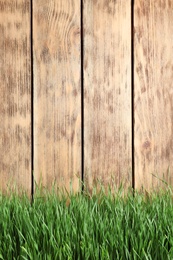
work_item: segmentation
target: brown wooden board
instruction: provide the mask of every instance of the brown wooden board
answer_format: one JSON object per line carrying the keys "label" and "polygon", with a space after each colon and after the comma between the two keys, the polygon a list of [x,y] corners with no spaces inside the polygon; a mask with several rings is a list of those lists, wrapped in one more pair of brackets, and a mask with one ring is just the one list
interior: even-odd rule
{"label": "brown wooden board", "polygon": [[106,0],[84,0],[84,157],[85,179],[88,189],[90,189],[99,182],[106,187],[114,185],[119,186],[122,181],[126,187],[131,185],[131,99],[131,5],[131,1],[127,0],[108,1]]}
{"label": "brown wooden board", "polygon": [[162,186],[162,182],[157,178],[152,175],[153,174],[162,179],[165,179],[169,184],[173,184],[173,177],[171,177],[173,162],[173,1],[167,0],[136,0],[134,12],[134,29],[135,33],[134,42],[135,59],[134,70],[135,98],[135,184],[136,188],[140,189],[143,185],[145,189],[157,188]]}
{"label": "brown wooden board", "polygon": [[7,191],[7,185],[10,189],[14,187],[19,191],[24,189],[29,195],[31,192],[31,101],[31,72],[30,67],[31,63],[30,58],[30,0],[0,0],[0,105],[0,152],[0,187],[1,191]]}
{"label": "brown wooden board", "polygon": [[48,188],[52,187],[53,184],[62,188],[70,189],[70,181],[72,181],[73,190],[78,190],[78,186],[81,173],[81,71],[80,48],[80,0],[38,0],[33,2],[33,27],[34,49],[34,173],[36,182]]}

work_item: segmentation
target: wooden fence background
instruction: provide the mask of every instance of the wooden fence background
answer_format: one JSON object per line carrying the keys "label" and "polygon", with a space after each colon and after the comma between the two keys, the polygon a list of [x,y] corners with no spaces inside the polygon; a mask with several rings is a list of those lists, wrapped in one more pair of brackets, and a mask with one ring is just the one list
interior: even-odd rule
{"label": "wooden fence background", "polygon": [[173,162],[173,0],[32,0],[0,0],[0,142],[0,190],[6,190],[8,185],[16,184],[19,189],[24,188],[29,194],[32,189],[32,169],[37,183],[41,181],[44,186],[50,188],[54,182],[59,186],[69,189],[71,180],[74,191],[80,189],[79,180],[82,179],[90,190],[98,180],[106,186],[114,184],[119,185],[122,181],[126,187],[133,186],[138,189],[142,187],[149,189],[160,186],[162,182],[151,173],[165,179],[169,184],[173,184],[172,170]]}

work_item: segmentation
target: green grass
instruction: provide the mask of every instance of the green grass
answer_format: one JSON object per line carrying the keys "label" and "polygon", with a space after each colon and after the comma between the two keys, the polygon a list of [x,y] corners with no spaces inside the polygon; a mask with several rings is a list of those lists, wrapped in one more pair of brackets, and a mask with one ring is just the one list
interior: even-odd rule
{"label": "green grass", "polygon": [[119,192],[114,196],[110,194],[105,195],[104,192],[90,196],[89,194],[61,196],[61,198],[52,193],[42,198],[36,197],[33,204],[24,196],[20,198],[14,194],[10,197],[0,195],[0,259],[10,260],[13,259],[52,259],[75,259],[92,259],[160,259],[173,259],[173,200],[171,189],[166,191],[151,195],[146,197],[142,194],[137,194],[133,197],[131,192],[126,196],[122,196]]}

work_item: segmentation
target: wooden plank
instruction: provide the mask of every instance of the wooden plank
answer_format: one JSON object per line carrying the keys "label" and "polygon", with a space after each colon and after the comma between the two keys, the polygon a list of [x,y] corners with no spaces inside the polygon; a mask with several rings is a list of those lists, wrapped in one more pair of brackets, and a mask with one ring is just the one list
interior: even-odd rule
{"label": "wooden plank", "polygon": [[84,153],[85,180],[90,190],[98,181],[106,187],[109,185],[115,185],[119,186],[122,181],[126,187],[131,184],[131,10],[130,1],[119,0],[115,1],[99,0],[85,0],[84,3],[84,138],[85,142]]}
{"label": "wooden plank", "polygon": [[136,0],[134,13],[135,31],[134,45],[135,55],[134,82],[135,80],[135,176],[136,188],[140,189],[143,185],[145,189],[157,188],[161,186],[162,182],[152,175],[152,173],[162,179],[164,178],[169,184],[173,184],[173,177],[169,174],[173,169],[173,90],[172,86],[173,78],[173,58],[172,54],[173,50],[173,1],[167,0],[161,0],[157,1],[149,0]]}
{"label": "wooden plank", "polygon": [[1,191],[7,191],[7,185],[11,188],[15,185],[18,190],[23,189],[30,194],[31,190],[31,115],[30,102],[31,98],[30,57],[30,0],[0,0],[0,82],[0,120],[1,124],[0,129],[0,149],[1,153],[0,166],[0,187]]}
{"label": "wooden plank", "polygon": [[34,134],[34,171],[36,183],[40,183],[48,189],[54,184],[59,187],[70,189],[70,181],[73,181],[73,190],[78,190],[79,182],[79,178],[81,174],[81,81],[80,77],[81,73],[80,48],[80,0],[52,0],[50,1],[44,0],[33,1],[33,7],[34,21],[33,25],[34,45]]}

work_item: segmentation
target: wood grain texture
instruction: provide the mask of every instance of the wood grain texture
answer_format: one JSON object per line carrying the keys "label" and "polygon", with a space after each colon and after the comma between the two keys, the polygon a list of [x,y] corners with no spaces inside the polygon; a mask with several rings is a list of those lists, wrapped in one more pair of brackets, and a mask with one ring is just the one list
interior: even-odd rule
{"label": "wood grain texture", "polygon": [[169,0],[135,0],[135,12],[134,16],[135,28],[135,43],[134,47],[135,53],[135,68],[134,72],[135,90],[135,176],[136,188],[140,189],[143,185],[145,189],[157,188],[161,186],[162,182],[152,175],[152,173],[162,179],[164,178],[169,184],[173,184],[173,178],[171,175],[173,168],[173,88],[172,84],[173,80],[173,1]]}
{"label": "wood grain texture", "polygon": [[78,190],[79,178],[81,174],[81,81],[80,77],[81,73],[80,48],[80,0],[38,0],[33,2],[33,8],[34,20],[33,24],[34,32],[34,121],[34,169],[35,179],[37,183],[41,182],[43,186],[49,188],[54,184],[59,187],[63,187],[69,190],[70,181],[73,181],[73,190]]}
{"label": "wood grain texture", "polygon": [[25,190],[29,195],[31,191],[31,111],[31,96],[30,59],[30,0],[0,0],[0,105],[0,120],[1,124],[0,129],[0,149],[1,153],[0,166],[0,189],[3,191],[7,191],[7,185],[11,188],[16,187],[18,191]]}
{"label": "wood grain texture", "polygon": [[84,0],[84,146],[84,154],[85,180],[90,190],[98,181],[106,187],[113,185],[118,185],[123,181],[125,186],[131,185],[131,8],[129,0],[118,0],[114,1],[100,0]]}

